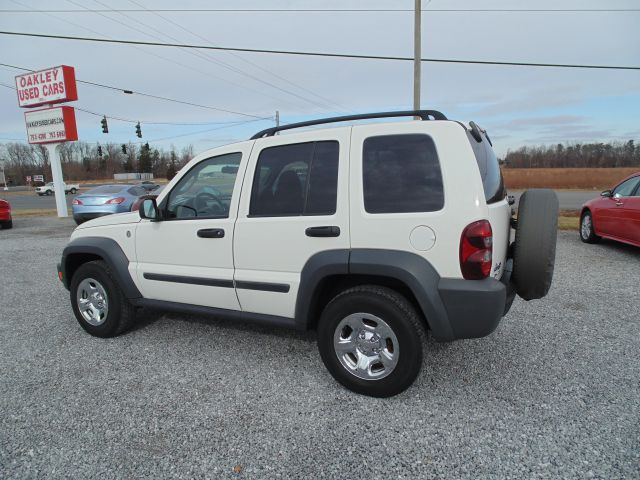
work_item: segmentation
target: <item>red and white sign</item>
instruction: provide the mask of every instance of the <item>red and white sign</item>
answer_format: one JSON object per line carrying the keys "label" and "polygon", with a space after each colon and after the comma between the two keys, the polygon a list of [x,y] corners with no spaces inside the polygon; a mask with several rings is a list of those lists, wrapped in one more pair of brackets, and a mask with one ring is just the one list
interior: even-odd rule
{"label": "red and white sign", "polygon": [[44,182],[44,176],[42,175],[34,175],[33,177],[33,181],[36,182]]}
{"label": "red and white sign", "polygon": [[27,130],[27,138],[29,143],[34,144],[54,143],[68,141],[74,141],[78,139],[74,107],[62,106],[47,109],[28,111],[25,112],[25,119]]}
{"label": "red and white sign", "polygon": [[19,106],[29,108],[49,104],[73,101],[78,100],[74,67],[62,65],[60,66],[24,74],[15,77],[15,81],[18,95]]}
{"label": "red and white sign", "polygon": [[26,181],[27,183],[31,183],[32,179],[32,177],[30,176],[26,176]]}

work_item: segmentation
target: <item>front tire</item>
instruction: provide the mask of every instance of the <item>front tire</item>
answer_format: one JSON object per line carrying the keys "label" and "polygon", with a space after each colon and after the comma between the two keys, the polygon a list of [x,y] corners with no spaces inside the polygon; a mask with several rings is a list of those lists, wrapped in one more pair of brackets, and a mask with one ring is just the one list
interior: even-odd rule
{"label": "front tire", "polygon": [[73,188],[70,191],[71,194],[74,195],[77,193],[77,189]]}
{"label": "front tire", "polygon": [[598,242],[601,238],[595,234],[592,215],[590,211],[586,210],[581,217],[580,224],[580,237],[583,243],[588,243],[592,244]]}
{"label": "front tire", "polygon": [[338,382],[354,392],[375,397],[388,397],[401,393],[413,383],[419,372],[422,364],[423,346],[425,339],[425,328],[416,309],[404,296],[389,288],[370,285],[353,287],[341,293],[328,303],[321,316],[318,327],[318,346],[321,357],[327,369]]}
{"label": "front tire", "polygon": [[72,277],[70,288],[70,297],[74,313],[82,328],[92,335],[103,338],[116,336],[129,329],[135,318],[135,308],[128,300],[117,284],[115,277],[105,262],[101,261],[93,261],[81,265]]}

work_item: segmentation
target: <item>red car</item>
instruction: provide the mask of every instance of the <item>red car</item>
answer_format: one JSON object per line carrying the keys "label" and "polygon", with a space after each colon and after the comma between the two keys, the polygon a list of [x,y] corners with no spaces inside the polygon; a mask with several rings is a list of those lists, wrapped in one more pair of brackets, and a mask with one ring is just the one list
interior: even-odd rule
{"label": "red car", "polygon": [[12,228],[12,224],[11,207],[8,201],[0,199],[0,228],[5,229]]}
{"label": "red car", "polygon": [[606,238],[640,247],[640,171],[626,178],[612,189],[603,191],[600,197],[589,201],[583,205],[581,213],[580,236],[582,241],[588,243],[594,243],[602,238]]}

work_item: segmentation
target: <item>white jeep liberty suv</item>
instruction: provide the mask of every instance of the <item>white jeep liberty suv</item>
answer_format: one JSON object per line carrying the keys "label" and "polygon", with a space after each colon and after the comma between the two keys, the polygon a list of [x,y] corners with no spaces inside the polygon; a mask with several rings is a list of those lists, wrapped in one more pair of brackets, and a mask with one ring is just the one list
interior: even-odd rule
{"label": "white jeep liberty suv", "polygon": [[[297,123],[261,131],[248,141],[209,150],[191,160],[155,200],[145,200],[139,212],[118,214],[89,221],[76,228],[62,255],[58,276],[70,291],[72,308],[80,325],[93,336],[117,336],[132,325],[137,307],[151,307],[235,318],[300,329],[316,329],[320,354],[327,368],[337,381],[355,392],[380,397],[395,395],[410,386],[420,371],[426,330],[438,341],[482,337],[492,332],[510,307],[516,293],[526,300],[541,298],[549,291],[554,267],[558,204],[555,194],[548,190],[530,190],[521,196],[517,221],[513,218],[499,166],[486,132],[473,123],[452,122],[439,112],[429,110],[369,114]],[[350,125],[275,136],[280,131],[328,123],[412,115],[422,120]],[[513,228],[516,241],[510,243]]]}

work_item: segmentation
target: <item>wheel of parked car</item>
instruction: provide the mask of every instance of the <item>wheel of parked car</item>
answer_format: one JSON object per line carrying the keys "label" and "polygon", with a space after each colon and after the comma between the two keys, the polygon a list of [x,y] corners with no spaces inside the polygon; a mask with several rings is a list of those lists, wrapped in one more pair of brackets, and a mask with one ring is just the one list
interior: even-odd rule
{"label": "wheel of parked car", "polygon": [[594,230],[593,219],[590,211],[586,210],[581,216],[580,225],[580,236],[581,240],[585,243],[595,243],[599,241],[600,237],[596,235]]}
{"label": "wheel of parked car", "polygon": [[12,220],[7,220],[9,221],[1,222],[0,223],[0,228],[5,229],[11,229],[13,226]]}
{"label": "wheel of parked car", "polygon": [[358,286],[345,291],[333,298],[323,311],[318,327],[318,346],[324,364],[335,379],[346,387],[358,393],[379,397],[386,397],[398,394],[410,386],[420,371],[422,360],[422,348],[425,336],[425,329],[413,305],[394,290],[378,286]]}
{"label": "wheel of parked car", "polygon": [[77,189],[75,188],[71,188],[70,191],[71,194],[75,195],[77,193]]}
{"label": "wheel of parked car", "polygon": [[553,275],[555,260],[557,233],[557,221],[559,206],[557,197],[554,191],[549,189],[531,189],[523,193],[519,201],[517,225],[514,249],[514,261],[512,278],[516,286],[516,291],[519,296],[526,300],[538,299],[544,297],[549,290]]}
{"label": "wheel of parked car", "polygon": [[74,313],[82,328],[92,335],[99,337],[110,337],[118,335],[130,327],[135,317],[135,309],[123,294],[107,264],[102,261],[93,261],[84,264],[78,268],[72,278],[70,288],[71,301]]}
{"label": "wheel of parked car", "polygon": [[48,190],[45,192],[47,196],[50,196],[52,193],[52,191],[50,190]]}

